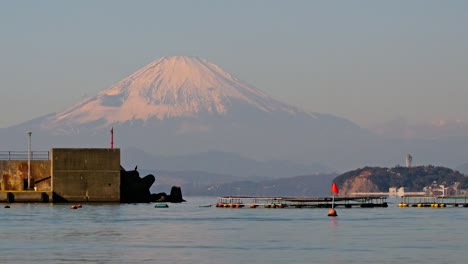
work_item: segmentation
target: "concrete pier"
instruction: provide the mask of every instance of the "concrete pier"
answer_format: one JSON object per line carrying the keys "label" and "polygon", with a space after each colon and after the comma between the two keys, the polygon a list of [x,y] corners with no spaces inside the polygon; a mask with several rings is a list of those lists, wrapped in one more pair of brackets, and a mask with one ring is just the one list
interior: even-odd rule
{"label": "concrete pier", "polygon": [[[120,202],[120,149],[100,148],[52,148],[45,160],[35,160],[30,163],[26,160],[0,160],[0,202],[115,202]],[[26,189],[31,182],[30,189]],[[29,179],[29,169],[31,174]]]}
{"label": "concrete pier", "polygon": [[0,202],[5,203],[13,203],[17,202],[30,203],[46,203],[51,202],[52,198],[52,192],[30,191],[0,191]]}
{"label": "concrete pier", "polygon": [[54,202],[120,202],[120,149],[99,149],[95,148],[87,149],[61,149],[55,148],[51,150],[51,164],[52,186],[53,198]]}

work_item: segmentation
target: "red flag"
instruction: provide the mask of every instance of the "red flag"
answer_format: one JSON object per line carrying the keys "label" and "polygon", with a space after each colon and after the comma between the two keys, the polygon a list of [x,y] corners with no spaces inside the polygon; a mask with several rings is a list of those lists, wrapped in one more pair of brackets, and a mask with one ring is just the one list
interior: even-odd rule
{"label": "red flag", "polygon": [[331,192],[335,193],[336,194],[340,193],[339,192],[339,190],[335,182],[334,181],[331,188]]}

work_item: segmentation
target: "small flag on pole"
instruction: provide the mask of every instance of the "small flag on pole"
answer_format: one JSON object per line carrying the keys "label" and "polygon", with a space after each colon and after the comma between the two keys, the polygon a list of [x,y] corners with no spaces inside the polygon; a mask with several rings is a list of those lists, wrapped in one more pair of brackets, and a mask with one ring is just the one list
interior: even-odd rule
{"label": "small flag on pole", "polygon": [[335,194],[338,194],[339,192],[339,190],[335,182],[334,181],[331,188],[331,192]]}

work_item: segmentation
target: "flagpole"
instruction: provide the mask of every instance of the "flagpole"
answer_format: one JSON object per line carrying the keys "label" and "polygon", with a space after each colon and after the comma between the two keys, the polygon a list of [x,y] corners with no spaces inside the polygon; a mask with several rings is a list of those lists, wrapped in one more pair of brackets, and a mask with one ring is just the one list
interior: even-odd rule
{"label": "flagpole", "polygon": [[329,210],[328,215],[328,216],[335,217],[337,216],[336,210],[334,208],[335,194],[338,194],[339,192],[338,187],[337,187],[335,182],[334,181],[331,188],[332,198],[332,208]]}
{"label": "flagpole", "polygon": [[114,130],[113,132],[113,126],[110,131],[111,135],[110,144],[110,148],[113,149],[114,147],[114,132],[113,134]]}

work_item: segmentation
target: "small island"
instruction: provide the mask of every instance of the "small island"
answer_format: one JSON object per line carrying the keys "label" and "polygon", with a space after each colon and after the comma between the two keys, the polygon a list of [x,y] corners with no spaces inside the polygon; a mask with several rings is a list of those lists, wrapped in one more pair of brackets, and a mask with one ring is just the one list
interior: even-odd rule
{"label": "small island", "polygon": [[468,194],[468,177],[457,171],[444,167],[439,166],[425,165],[427,166],[407,167],[397,166],[392,168],[380,167],[366,167],[353,170],[337,176],[334,180],[340,189],[340,194],[347,196],[374,193],[388,193],[390,195],[397,195],[397,190],[405,192],[419,193],[420,195],[439,196],[463,196]]}

